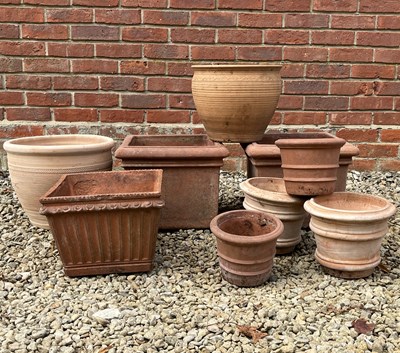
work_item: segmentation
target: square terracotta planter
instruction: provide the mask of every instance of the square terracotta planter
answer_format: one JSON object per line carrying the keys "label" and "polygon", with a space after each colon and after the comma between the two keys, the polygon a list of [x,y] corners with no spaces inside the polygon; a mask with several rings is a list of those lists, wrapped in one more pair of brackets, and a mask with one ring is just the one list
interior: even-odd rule
{"label": "square terracotta planter", "polygon": [[162,170],[150,170],[148,171],[125,171],[82,173],[65,175],[39,200],[42,204],[41,213],[46,215],[48,221],[63,263],[65,274],[69,276],[76,276],[149,271],[153,268],[153,264],[158,230],[160,210],[164,203],[161,198]]}
{"label": "square terracotta planter", "polygon": [[122,160],[121,164],[124,169],[134,169],[159,168],[163,170],[163,176],[162,197],[165,201],[165,206],[161,212],[160,229],[208,228],[211,220],[218,214],[219,176],[224,157],[228,156],[229,152],[222,144],[212,141],[205,135],[145,135],[139,136],[131,135],[126,137],[114,155]]}
{"label": "square terracotta planter", "polygon": [[[283,174],[280,149],[275,144],[275,142],[280,139],[317,138],[333,138],[335,136],[326,132],[322,132],[274,133],[266,133],[261,141],[248,145],[245,151],[247,158],[247,178],[258,177],[275,177],[282,178]],[[357,147],[347,142],[340,150],[339,165],[337,172],[337,178],[335,191],[345,191],[346,187],[347,174],[349,166],[352,162],[352,158],[358,155],[359,151]]]}

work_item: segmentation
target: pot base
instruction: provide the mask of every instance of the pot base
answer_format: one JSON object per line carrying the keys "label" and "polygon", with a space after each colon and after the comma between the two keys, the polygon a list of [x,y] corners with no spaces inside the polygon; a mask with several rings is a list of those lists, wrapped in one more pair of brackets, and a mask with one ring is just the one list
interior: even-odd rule
{"label": "pot base", "polygon": [[285,255],[289,254],[293,252],[297,244],[292,246],[279,247],[277,244],[276,251],[276,255]]}
{"label": "pot base", "polygon": [[329,268],[325,266],[322,266],[324,272],[329,275],[340,278],[347,279],[359,279],[364,278],[369,276],[374,272],[374,268],[366,270],[354,271],[345,271],[333,269]]}
{"label": "pot base", "polygon": [[269,278],[271,274],[270,272],[254,275],[241,275],[235,274],[225,269],[221,266],[221,274],[223,279],[232,284],[241,287],[254,287],[259,286],[265,283]]}
{"label": "pot base", "polygon": [[70,277],[82,276],[103,275],[113,273],[117,274],[122,273],[128,273],[147,272],[151,271],[154,267],[153,263],[150,261],[148,262],[140,262],[122,263],[118,264],[114,263],[108,263],[98,264],[91,266],[78,266],[64,267],[64,274]]}

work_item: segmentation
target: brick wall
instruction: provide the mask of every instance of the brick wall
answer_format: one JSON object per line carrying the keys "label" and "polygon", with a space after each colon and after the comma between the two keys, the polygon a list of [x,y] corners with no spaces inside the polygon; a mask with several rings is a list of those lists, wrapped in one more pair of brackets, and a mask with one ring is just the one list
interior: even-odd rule
{"label": "brick wall", "polygon": [[[400,49],[400,0],[190,0],[0,0],[0,140],[30,135],[70,133],[99,133],[121,140],[126,134],[202,132],[202,126],[195,111],[191,94],[191,64],[217,62],[259,62],[282,63],[283,91],[271,128],[295,130],[320,128],[331,131],[360,147],[360,155],[353,165],[358,169],[400,170],[399,152],[400,136]],[[225,166],[232,169],[243,168],[242,151],[238,145],[231,145],[232,156]]]}

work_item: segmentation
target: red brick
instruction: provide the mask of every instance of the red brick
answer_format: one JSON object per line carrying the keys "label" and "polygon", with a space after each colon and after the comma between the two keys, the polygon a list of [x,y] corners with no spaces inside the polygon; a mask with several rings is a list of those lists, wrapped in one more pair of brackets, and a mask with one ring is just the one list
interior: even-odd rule
{"label": "red brick", "polygon": [[14,125],[6,125],[0,126],[0,138],[7,138],[7,139],[23,137],[30,136],[38,136],[43,135],[44,131],[44,126],[42,125],[18,125],[12,124]]}
{"label": "red brick", "polygon": [[50,5],[51,6],[65,6],[70,5],[70,1],[68,0],[24,0],[24,4],[32,4],[42,6]]}
{"label": "red brick", "polygon": [[22,92],[4,91],[0,91],[0,106],[3,105],[20,105],[24,104],[24,99],[23,94]]}
{"label": "red brick", "polygon": [[167,72],[168,76],[193,76],[193,73],[192,64],[187,62],[171,62],[167,63]]}
{"label": "red brick", "polygon": [[52,125],[48,125],[45,130],[47,135],[51,135],[72,134],[99,134],[99,128],[97,125],[93,126],[94,125],[80,124],[72,124],[68,123],[65,125],[61,125],[57,124],[56,126]]}
{"label": "red brick", "polygon": [[380,166],[379,170],[384,171],[400,171],[400,159],[396,158],[397,159],[386,159],[380,160],[379,166]]}
{"label": "red brick", "polygon": [[303,78],[304,76],[305,69],[305,65],[303,64],[283,64],[282,68],[280,73],[282,78]]}
{"label": "red brick", "polygon": [[281,112],[275,111],[272,118],[270,122],[270,125],[281,125],[283,120],[283,116]]}
{"label": "red brick", "polygon": [[87,59],[76,59],[72,61],[72,72],[79,73],[105,73],[114,74],[118,72],[118,61],[107,60]]}
{"label": "red brick", "polygon": [[[106,125],[102,125],[99,130],[99,134],[113,138],[114,140],[118,140],[122,141],[127,135],[138,135],[143,133],[141,129],[135,126],[126,125],[122,126],[121,125],[117,126]],[[114,167],[119,165],[120,167],[120,160],[118,159],[114,159],[114,164],[113,162]]]}
{"label": "red brick", "polygon": [[370,125],[372,122],[372,114],[370,113],[363,113],[347,112],[345,113],[332,113],[328,115],[329,121],[330,124],[337,125]]}
{"label": "red brick", "polygon": [[218,29],[218,42],[221,43],[244,44],[262,44],[262,31],[260,30],[233,29],[232,29]]}
{"label": "red brick", "polygon": [[60,43],[48,43],[47,47],[49,56],[66,57],[94,57],[94,44],[78,43]]}
{"label": "red brick", "polygon": [[338,12],[356,12],[357,10],[357,1],[359,0],[334,0],[336,1],[328,0],[315,0],[313,6],[313,10],[316,11]]}
{"label": "red brick", "polygon": [[68,39],[69,34],[68,33],[68,28],[66,25],[46,24],[32,24],[34,25],[28,24],[23,24],[21,28],[22,38],[29,39],[37,39],[41,40],[45,39],[58,40],[64,40]]}
{"label": "red brick", "polygon": [[70,9],[72,8],[65,8],[61,9],[46,9],[47,22],[50,23],[88,23],[93,22],[93,11],[90,9],[76,8]]}
{"label": "red brick", "polygon": [[305,99],[304,110],[312,110],[331,111],[335,111],[348,110],[349,102],[349,98],[345,97],[336,97],[332,96],[326,97],[314,97],[306,96]]}
{"label": "red brick", "polygon": [[262,10],[263,8],[263,0],[245,0],[247,1],[239,0],[219,0],[218,3],[218,8],[221,9],[231,9],[238,10],[236,9],[253,10]]}
{"label": "red brick", "polygon": [[395,98],[394,102],[395,104],[395,110],[398,110],[396,111],[400,110],[400,100],[399,98]]}
{"label": "red brick", "polygon": [[140,110],[137,111],[133,110],[128,110],[124,109],[122,110],[118,110],[114,109],[116,110],[101,110],[100,113],[100,120],[101,122],[112,123],[120,122],[129,123],[143,123],[144,119],[144,111]]}
{"label": "red brick", "polygon": [[375,62],[388,63],[392,64],[395,63],[399,63],[400,61],[400,51],[397,49],[375,49]]}
{"label": "red brick", "polygon": [[188,95],[182,94],[177,95],[175,94],[170,94],[169,97],[169,107],[173,109],[195,109],[193,98],[191,94],[186,94]]}
{"label": "red brick", "polygon": [[377,29],[383,29],[388,30],[393,29],[391,30],[396,30],[400,29],[400,26],[399,19],[398,15],[394,16],[387,15],[383,16],[378,16],[377,25]]}
{"label": "red brick", "polygon": [[19,38],[19,27],[18,25],[8,24],[0,24],[0,38],[3,39],[14,39]]}
{"label": "red brick", "polygon": [[54,117],[55,121],[81,122],[94,122],[98,121],[97,113],[97,109],[73,109],[58,108],[54,109]]}
{"label": "red brick", "polygon": [[51,88],[51,78],[47,76],[27,75],[7,75],[6,78],[6,87],[9,89],[18,89],[39,90],[47,90]]}
{"label": "red brick", "polygon": [[69,72],[69,60],[65,59],[57,59],[35,58],[28,58],[23,60],[24,66],[24,72],[41,72],[56,73]]}
{"label": "red brick", "polygon": [[7,41],[0,41],[0,54],[4,55],[19,56],[40,56],[45,55],[45,46],[43,42],[23,42],[15,41],[11,42]]}
{"label": "red brick", "polygon": [[167,6],[167,0],[121,0],[121,6],[126,7],[136,7],[143,8],[141,7],[150,8],[166,8]]}
{"label": "red brick", "polygon": [[389,144],[385,144],[379,143],[381,144],[359,144],[358,146],[360,153],[359,152],[359,157],[364,158],[368,158],[397,157],[398,155],[398,147],[397,145]]}
{"label": "red brick", "polygon": [[214,43],[216,31],[214,30],[205,29],[185,28],[171,28],[171,41],[177,43]]}
{"label": "red brick", "polygon": [[387,82],[375,81],[374,84],[374,92],[376,95],[399,96],[400,96],[400,82],[396,81],[392,82]]}
{"label": "red brick", "polygon": [[4,73],[21,72],[22,70],[23,65],[22,63],[22,59],[18,59],[6,57],[0,57],[0,65],[1,69],[3,72]]}
{"label": "red brick", "polygon": [[289,125],[324,125],[326,122],[326,115],[325,113],[313,112],[288,112],[284,114],[283,123]]}
{"label": "red brick", "polygon": [[229,12],[191,12],[191,25],[194,26],[217,27],[229,27],[236,26],[236,14]]}
{"label": "red brick", "polygon": [[229,153],[229,157],[244,157],[245,155],[244,151],[240,144],[238,143],[224,143],[224,147],[225,147],[228,149]]}
{"label": "red brick", "polygon": [[126,41],[145,42],[167,42],[168,38],[168,28],[134,27],[131,28],[124,28],[122,31],[122,40]]}
{"label": "red brick", "polygon": [[400,142],[400,130],[397,130],[392,129],[388,130],[382,130],[381,133],[381,141],[384,142],[391,142],[396,143]]}
{"label": "red brick", "polygon": [[24,8],[20,7],[2,7],[0,14],[0,22],[17,23],[22,22],[22,23],[26,22],[31,23],[44,23],[44,10],[40,8],[34,8],[28,7]]}
{"label": "red brick", "polygon": [[356,37],[356,41],[357,45],[361,46],[365,46],[382,47],[382,46],[389,47],[400,47],[400,33],[396,32],[358,32]]}
{"label": "red brick", "polygon": [[188,59],[189,55],[189,48],[185,45],[174,45],[168,44],[170,45],[156,44],[144,44],[144,58],[161,59]]}
{"label": "red brick", "polygon": [[377,142],[378,140],[378,131],[374,129],[341,129],[337,131],[336,136],[344,139],[349,142]]}
{"label": "red brick", "polygon": [[328,58],[328,49],[324,48],[297,47],[285,47],[283,53],[283,59],[288,61],[292,61],[296,62],[297,61],[316,62],[320,61],[322,62],[326,62]]}
{"label": "red brick", "polygon": [[393,98],[391,97],[377,97],[372,96],[368,97],[352,97],[350,103],[350,108],[353,110],[391,110],[393,107]]}
{"label": "red brick", "polygon": [[303,80],[289,81],[285,80],[283,87],[283,93],[288,94],[305,94],[303,95],[311,94],[328,94],[329,86],[329,82],[325,80],[324,81],[318,80]]}
{"label": "red brick", "polygon": [[186,0],[170,0],[170,8],[175,8],[190,9],[214,9],[215,7],[215,0],[191,0],[190,2]]}
{"label": "red brick", "polygon": [[313,31],[311,37],[311,43],[315,45],[353,45],[354,41],[355,35],[353,31],[330,30],[331,31]]}
{"label": "red brick", "polygon": [[289,30],[283,30],[273,29],[271,30],[265,30],[265,43],[268,44],[290,44],[288,45],[295,44],[309,44],[309,31]]}
{"label": "red brick", "polygon": [[41,92],[29,92],[26,94],[27,98],[27,105],[38,106],[68,106],[72,104],[72,98],[70,93],[63,93]]}
{"label": "red brick", "polygon": [[351,66],[342,64],[331,64],[325,63],[327,64],[307,64],[306,69],[306,76],[310,78],[332,78],[336,79],[341,78],[346,78],[350,77],[350,72]]}
{"label": "red brick", "polygon": [[234,60],[235,56],[235,48],[232,46],[218,46],[218,50],[215,46],[191,46],[191,58],[194,60]]}
{"label": "red brick", "polygon": [[191,93],[191,79],[187,78],[161,78],[149,77],[147,83],[149,91],[170,92],[176,92]]}
{"label": "red brick", "polygon": [[162,75],[166,73],[166,62],[139,61],[141,60],[130,61],[132,60],[127,60],[120,63],[120,70],[121,74],[145,75]]}
{"label": "red brick", "polygon": [[128,95],[122,95],[122,108],[145,109],[149,109],[166,108],[166,96],[163,94],[132,94]]}
{"label": "red brick", "polygon": [[358,0],[360,1],[359,10],[360,12],[385,13],[400,13],[400,2],[397,0],[382,0],[378,2],[374,0]]}
{"label": "red brick", "polygon": [[0,4],[21,4],[22,0],[0,0]]}
{"label": "red brick", "polygon": [[95,9],[95,15],[96,23],[117,24],[128,24],[126,25],[141,24],[141,15],[140,10],[118,9]]}
{"label": "red brick", "polygon": [[364,171],[372,171],[376,169],[376,167],[377,163],[375,159],[365,159],[353,158],[353,163],[352,161],[351,169],[355,170]]}
{"label": "red brick", "polygon": [[375,29],[375,16],[363,15],[351,15],[331,14],[331,28],[350,29]]}
{"label": "red brick", "polygon": [[142,46],[133,44],[105,44],[96,44],[96,56],[99,57],[122,58],[140,58],[141,54]]}
{"label": "red brick", "polygon": [[83,26],[77,25],[72,25],[71,28],[71,38],[74,40],[97,40],[101,41],[114,40],[114,41],[119,40],[119,27],[114,27],[102,25],[87,25]]}
{"label": "red brick", "polygon": [[278,102],[277,109],[284,110],[294,110],[299,109],[300,111],[303,107],[304,102],[304,98],[301,96],[295,96],[281,95]]}
{"label": "red brick", "polygon": [[99,86],[97,77],[87,76],[77,76],[57,76],[53,77],[53,88],[56,90],[98,90]]}
{"label": "red brick", "polygon": [[51,114],[49,108],[42,108],[22,107],[16,108],[6,108],[7,120],[10,121],[47,121],[51,120]]}
{"label": "red brick", "polygon": [[374,94],[374,87],[373,82],[359,81],[332,81],[330,85],[330,93],[333,95],[346,95],[350,96],[355,95],[360,95],[369,96]]}
{"label": "red brick", "polygon": [[308,0],[285,0],[284,2],[281,0],[265,0],[265,10],[269,11],[282,12],[309,12],[311,9],[311,2]]}
{"label": "red brick", "polygon": [[74,5],[87,6],[94,7],[92,6],[105,7],[113,7],[118,6],[119,0],[72,0],[72,4]]}
{"label": "red brick", "polygon": [[393,125],[397,126],[400,125],[400,112],[376,112],[374,115],[374,124],[379,125]]}
{"label": "red brick", "polygon": [[285,28],[327,28],[329,24],[329,16],[325,14],[287,14],[285,17]]}
{"label": "red brick", "polygon": [[150,123],[189,123],[190,121],[190,116],[188,111],[184,111],[178,110],[180,111],[164,110],[159,111],[155,110],[149,110],[147,114],[147,122]]}
{"label": "red brick", "polygon": [[110,90],[117,91],[144,91],[144,79],[136,77],[129,77],[123,76],[125,77],[112,76],[114,77],[100,77],[100,89],[106,91]]}
{"label": "red brick", "polygon": [[262,61],[278,61],[282,60],[282,46],[246,46],[240,47],[240,45],[237,49],[237,57],[239,60]]}
{"label": "red brick", "polygon": [[264,29],[265,28],[278,28],[282,27],[283,20],[282,19],[282,15],[273,13],[274,14],[268,13],[239,13],[238,21],[238,25],[241,27],[260,28]]}
{"label": "red brick", "polygon": [[75,103],[76,106],[88,107],[92,106],[93,107],[113,107],[118,106],[119,100],[119,95],[110,93],[74,93]]}
{"label": "red brick", "polygon": [[394,66],[374,65],[369,65],[365,64],[365,65],[359,64],[361,65],[352,65],[351,70],[351,78],[369,78],[378,79],[376,78],[385,79],[394,79],[395,77],[396,70]]}
{"label": "red brick", "polygon": [[172,26],[187,25],[189,22],[189,13],[180,11],[169,11],[161,10],[163,11],[155,10],[143,10],[143,23],[146,24],[163,25],[168,26]]}
{"label": "red brick", "polygon": [[331,47],[329,54],[330,61],[337,62],[372,62],[373,60],[374,50],[365,48],[347,48],[339,47],[341,48]]}

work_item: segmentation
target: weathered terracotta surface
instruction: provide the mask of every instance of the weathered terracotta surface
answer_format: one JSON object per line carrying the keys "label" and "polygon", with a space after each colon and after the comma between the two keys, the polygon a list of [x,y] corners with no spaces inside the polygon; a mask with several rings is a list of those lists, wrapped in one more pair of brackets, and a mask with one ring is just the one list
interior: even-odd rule
{"label": "weathered terracotta surface", "polygon": [[274,142],[280,150],[282,162],[283,177],[287,193],[294,195],[302,195],[306,196],[331,194],[335,191],[337,176],[337,172],[339,165],[340,148],[344,145],[346,141],[340,138],[303,138],[281,139]]}
{"label": "weathered terracotta surface", "polygon": [[287,194],[283,179],[278,178],[260,177],[247,179],[240,184],[240,189],[244,192],[245,198],[243,204],[244,208],[248,210],[258,211],[272,214],[279,218],[283,223],[284,229],[277,241],[276,248],[276,254],[287,254],[292,252],[297,244],[301,241],[301,229],[306,213],[303,207],[305,199]]}
{"label": "weathered terracotta surface", "polygon": [[[260,177],[273,177],[282,178],[283,174],[280,149],[275,145],[275,141],[284,138],[316,138],[333,137],[335,136],[325,132],[286,133],[272,133],[270,132],[265,134],[262,140],[248,145],[245,151],[247,158],[247,178]],[[335,191],[345,191],[346,187],[347,173],[353,157],[359,155],[359,149],[355,146],[347,142],[340,148],[339,167],[337,171],[337,180],[336,182]]]}
{"label": "weathered terracotta surface", "polygon": [[43,206],[41,211],[47,218],[64,266],[65,275],[77,276],[132,272],[150,271],[153,267],[159,220],[160,209],[164,204],[161,198],[162,170],[148,170],[144,171],[123,171],[84,173],[64,175],[40,200]]}
{"label": "weathered terracotta surface", "polygon": [[164,229],[193,228],[208,228],[211,220],[218,212],[219,173],[224,159],[229,153],[225,147],[208,139],[207,135],[156,135],[138,136],[130,135],[125,138],[121,146],[117,149],[115,156],[122,160],[121,166],[125,169],[159,168],[164,170],[162,196],[165,201],[165,207],[161,213],[160,228]]}
{"label": "weathered terracotta surface", "polygon": [[63,174],[84,172],[112,170],[112,156],[111,151],[114,145],[114,141],[108,137],[93,135],[53,135],[47,136],[26,137],[10,140],[4,143],[4,148],[7,153],[8,166],[13,187],[23,208],[33,225],[48,229],[49,226],[45,216],[39,214],[40,204],[39,199]]}
{"label": "weathered terracotta surface", "polygon": [[316,259],[325,269],[329,273],[338,277],[349,278],[361,278],[370,275],[380,262],[380,251],[382,239],[388,230],[388,219],[395,214],[396,210],[393,204],[382,198],[370,195],[346,192],[339,192],[330,195],[315,197],[305,203],[304,207],[311,215],[310,226],[315,235],[317,246],[315,255]]}
{"label": "weathered terracotta surface", "polygon": [[275,111],[281,91],[281,80],[280,73],[281,65],[238,65],[192,65],[194,72],[192,83],[192,92],[196,108],[202,122],[210,138],[215,141],[226,142],[253,142],[261,139]]}
{"label": "weathered terracotta surface", "polygon": [[271,275],[273,260],[276,250],[276,242],[283,230],[283,224],[278,218],[271,214],[245,210],[236,210],[223,213],[215,217],[210,224],[210,228],[217,240],[217,248],[222,276],[227,282],[243,287],[249,287],[263,284]]}

